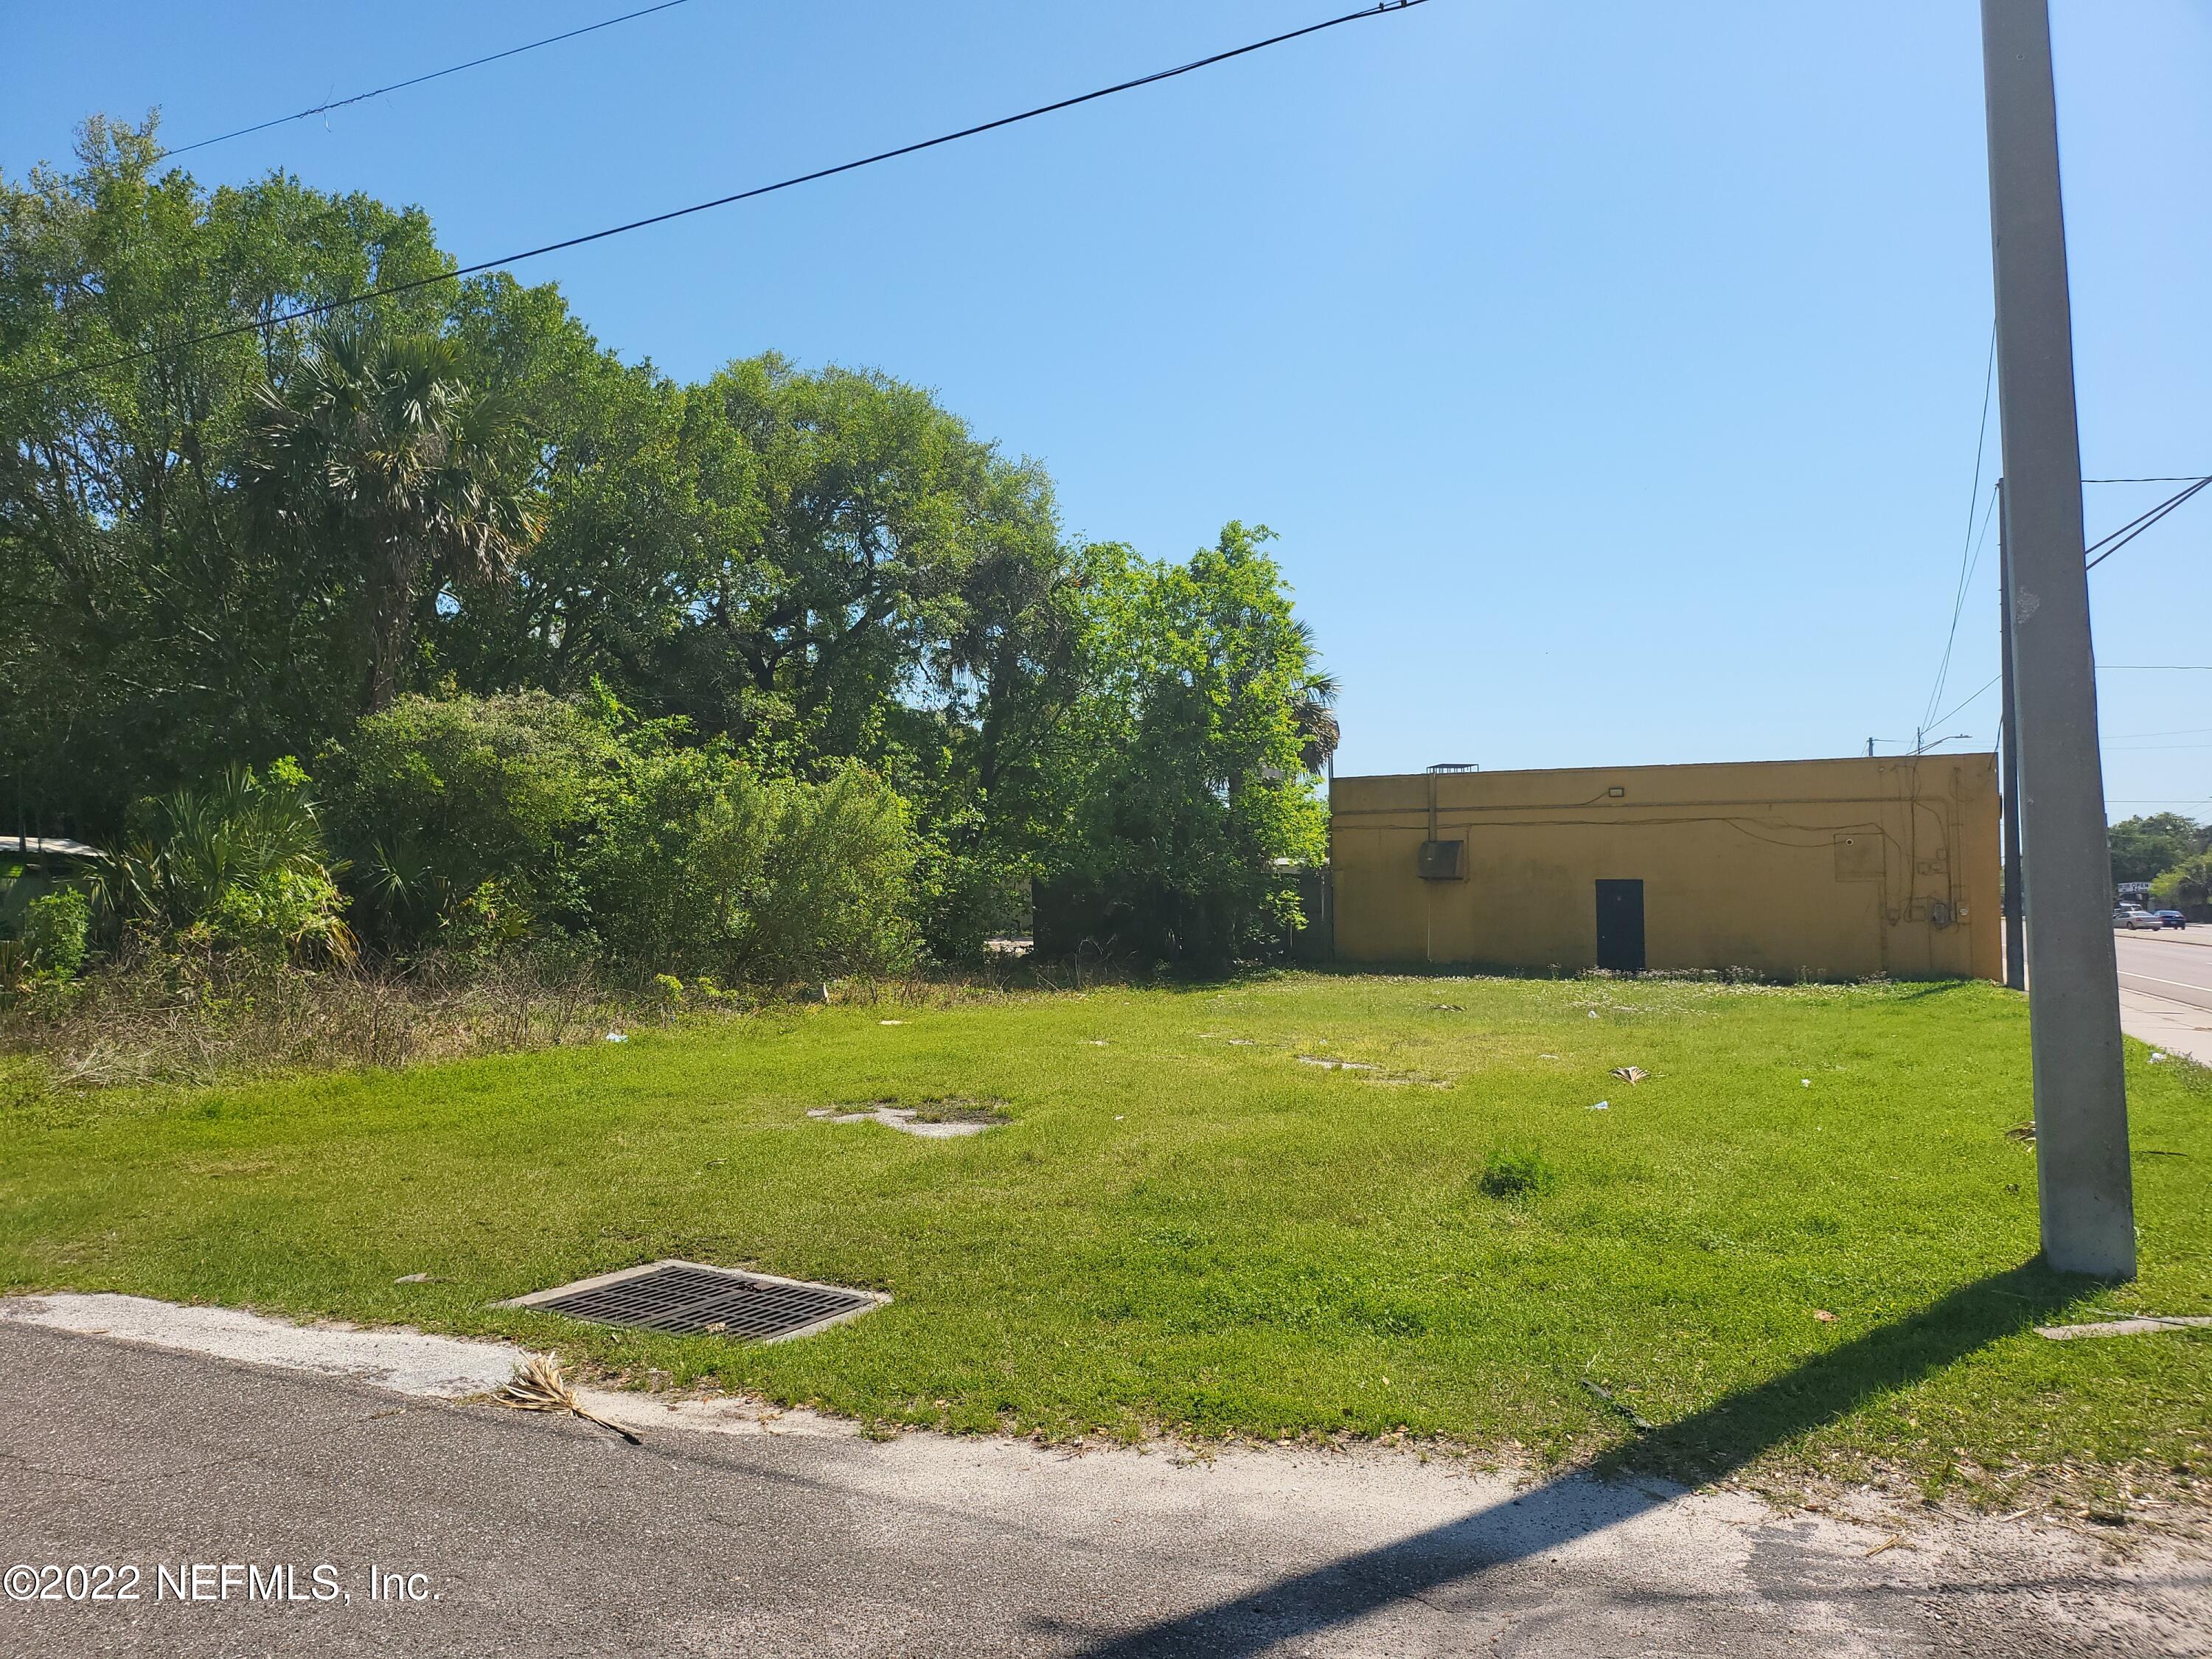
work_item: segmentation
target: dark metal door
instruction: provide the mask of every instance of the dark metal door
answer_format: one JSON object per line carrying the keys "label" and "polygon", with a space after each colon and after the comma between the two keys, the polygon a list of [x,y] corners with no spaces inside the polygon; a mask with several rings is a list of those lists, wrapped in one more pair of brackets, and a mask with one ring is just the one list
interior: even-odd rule
{"label": "dark metal door", "polygon": [[1643,880],[1639,879],[1598,879],[1595,884],[1596,921],[1596,960],[1599,969],[1638,973],[1646,968]]}

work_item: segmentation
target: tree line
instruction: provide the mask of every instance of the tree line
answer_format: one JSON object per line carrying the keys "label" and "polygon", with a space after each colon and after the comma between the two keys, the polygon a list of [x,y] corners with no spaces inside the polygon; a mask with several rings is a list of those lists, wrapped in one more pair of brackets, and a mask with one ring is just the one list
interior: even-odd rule
{"label": "tree line", "polygon": [[[74,163],[0,183],[0,811],[8,829],[137,849],[152,888],[180,825],[292,808],[309,817],[349,937],[386,952],[554,931],[647,969],[660,955],[780,972],[804,966],[761,931],[815,858],[879,885],[863,957],[962,957],[1021,920],[1034,882],[1079,896],[1121,946],[1154,957],[1220,962],[1269,948],[1297,908],[1283,865],[1320,857],[1326,823],[1313,781],[1334,742],[1334,690],[1259,527],[1232,522],[1194,556],[1165,561],[1065,532],[1045,469],[981,437],[927,392],[875,371],[802,368],[771,353],[688,384],[602,349],[553,288],[480,276],[180,347],[187,337],[454,269],[421,210],[311,190],[287,174],[209,190],[161,158],[152,125],[88,122]],[[141,902],[172,931],[207,923]],[[817,890],[808,902],[844,915],[852,902]]]}
{"label": "tree line", "polygon": [[2212,823],[2201,823],[2177,812],[2134,816],[2108,827],[2108,845],[2114,883],[2149,883],[2153,902],[2159,908],[2197,910],[2200,920],[2212,920],[2203,913],[2212,905]]}

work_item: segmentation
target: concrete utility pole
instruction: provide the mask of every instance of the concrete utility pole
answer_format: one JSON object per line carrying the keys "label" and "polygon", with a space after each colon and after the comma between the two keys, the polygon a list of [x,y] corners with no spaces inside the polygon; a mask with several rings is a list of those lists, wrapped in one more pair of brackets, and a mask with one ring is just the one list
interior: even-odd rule
{"label": "concrete utility pole", "polygon": [[2001,415],[2012,592],[2009,626],[2016,671],[2014,700],[2022,769],[2021,825],[2038,857],[2027,896],[2034,921],[2027,941],[2039,1208],[2045,1261],[2057,1270],[2128,1279],[2136,1272],[2136,1246],[2107,851],[2086,573],[2070,319],[2047,0],[1982,0]]}
{"label": "concrete utility pole", "polygon": [[2007,987],[2015,990],[2026,989],[2026,966],[2020,835],[2018,736],[2012,627],[2012,587],[2008,544],[2003,480],[1998,482],[2001,659],[2002,901],[2004,914],[2004,955]]}

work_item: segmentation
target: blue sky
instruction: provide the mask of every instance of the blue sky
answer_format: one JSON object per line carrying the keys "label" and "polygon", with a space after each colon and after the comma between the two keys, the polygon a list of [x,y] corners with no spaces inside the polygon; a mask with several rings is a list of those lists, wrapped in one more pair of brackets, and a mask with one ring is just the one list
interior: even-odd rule
{"label": "blue sky", "polygon": [[[758,349],[883,369],[933,386],[981,432],[1050,465],[1070,529],[1180,556],[1233,517],[1267,522],[1345,691],[1343,771],[1691,761],[1895,750],[1924,714],[1950,623],[1966,532],[1991,313],[1978,25],[1972,0],[1826,6],[1432,0],[1428,5],[927,155],[520,267],[529,281],[555,280],[606,345],[688,378]],[[780,177],[1158,68],[1329,14],[1329,0],[807,5],[695,0],[657,16],[187,157],[211,183],[288,167],[312,184],[422,204],[466,262]],[[2212,10],[2187,0],[2059,0],[2055,22],[2086,471],[2094,476],[2212,472]],[[626,10],[624,0],[37,6],[8,5],[0,168],[64,157],[77,119],[159,106],[177,143]],[[2210,491],[2092,576],[2100,659],[2109,665],[2212,663]],[[2110,669],[2100,678],[2112,815],[2173,805],[2212,817],[2212,674]],[[1943,707],[1996,673],[1994,547],[1971,583]],[[2093,538],[2161,497],[2158,485],[2088,489]],[[1986,746],[1996,727],[1992,692],[1940,724]]]}

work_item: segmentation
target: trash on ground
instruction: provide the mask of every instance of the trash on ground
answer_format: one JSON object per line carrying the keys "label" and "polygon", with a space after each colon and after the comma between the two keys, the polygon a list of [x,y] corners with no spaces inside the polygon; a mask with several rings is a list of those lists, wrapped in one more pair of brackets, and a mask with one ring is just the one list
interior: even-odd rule
{"label": "trash on ground", "polygon": [[447,1282],[424,1272],[419,1272],[398,1277],[393,1282],[397,1284],[410,1284],[439,1282]]}
{"label": "trash on ground", "polygon": [[1632,1065],[1613,1068],[1610,1074],[1633,1085],[1638,1083],[1650,1074],[1640,1067]]}
{"label": "trash on ground", "polygon": [[2154,1063],[2163,1061],[2167,1059],[2167,1054],[2161,1051],[2154,1051],[2149,1057],[2151,1061]]}
{"label": "trash on ground", "polygon": [[620,1043],[629,1041],[627,1034],[618,1031],[611,1031],[606,1034],[605,1040],[609,1042]]}
{"label": "trash on ground", "polygon": [[880,1026],[901,1026],[908,1023],[902,1019],[887,1018],[878,1021]]}
{"label": "trash on ground", "polygon": [[1812,1087],[1812,1080],[1808,1078],[1804,1079],[1801,1079],[1801,1086],[1808,1088]]}
{"label": "trash on ground", "polygon": [[2118,1320],[2036,1328],[2038,1335],[2054,1340],[2129,1335],[2179,1329],[2212,1328],[2212,1316],[2138,1316]]}
{"label": "trash on ground", "polygon": [[627,1429],[585,1410],[562,1375],[554,1355],[529,1355],[519,1364],[514,1376],[492,1394],[491,1398],[499,1404],[522,1410],[570,1413],[617,1434],[631,1444],[641,1444],[638,1437]]}
{"label": "trash on ground", "polygon": [[1609,1109],[1609,1100],[1601,1100],[1585,1109],[1589,1110],[1601,1111]]}
{"label": "trash on ground", "polygon": [[1815,1309],[1811,1316],[1819,1322],[1828,1323],[1837,1322],[1838,1316],[1831,1311],[1824,1309]]}
{"label": "trash on ground", "polygon": [[1364,1072],[1372,1072],[1380,1069],[1373,1064],[1339,1059],[1301,1054],[1297,1057],[1299,1063],[1333,1070],[1348,1070]]}
{"label": "trash on ground", "polygon": [[2023,1144],[2033,1144],[2036,1139],[2036,1130],[2034,1123],[2031,1121],[2014,1126],[2002,1132],[2005,1139]]}

